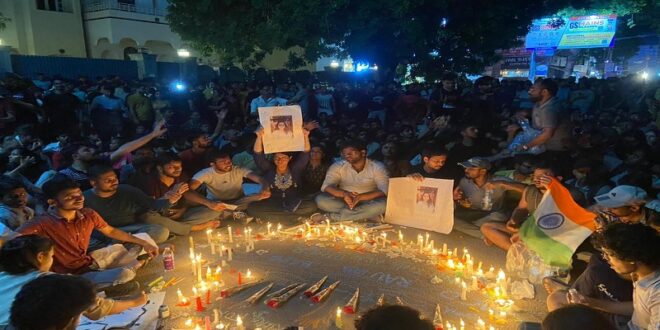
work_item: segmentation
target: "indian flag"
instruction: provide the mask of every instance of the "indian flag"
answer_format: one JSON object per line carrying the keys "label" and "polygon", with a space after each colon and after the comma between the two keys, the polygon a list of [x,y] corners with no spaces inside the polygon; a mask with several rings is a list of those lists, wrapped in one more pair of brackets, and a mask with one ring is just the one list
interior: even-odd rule
{"label": "indian flag", "polygon": [[579,206],[573,199],[569,191],[557,181],[553,179],[534,214],[525,221],[520,229],[520,238],[528,247],[539,255],[546,264],[564,268],[570,268],[572,256],[579,245],[594,232],[596,215]]}

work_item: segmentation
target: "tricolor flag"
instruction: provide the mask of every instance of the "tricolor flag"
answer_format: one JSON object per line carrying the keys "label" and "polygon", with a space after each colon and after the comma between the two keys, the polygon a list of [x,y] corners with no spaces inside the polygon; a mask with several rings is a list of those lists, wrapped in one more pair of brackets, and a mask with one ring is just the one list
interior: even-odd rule
{"label": "tricolor flag", "polygon": [[535,212],[523,224],[520,229],[520,237],[527,246],[541,257],[546,264],[564,268],[570,268],[572,256],[579,245],[594,232],[596,224],[596,214],[588,211],[577,204],[573,199],[569,191],[557,181],[553,179]]}

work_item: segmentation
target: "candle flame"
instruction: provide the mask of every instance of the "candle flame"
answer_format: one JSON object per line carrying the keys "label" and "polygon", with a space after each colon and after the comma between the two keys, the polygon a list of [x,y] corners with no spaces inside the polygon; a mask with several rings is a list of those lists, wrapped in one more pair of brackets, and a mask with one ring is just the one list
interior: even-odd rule
{"label": "candle flame", "polygon": [[239,314],[236,319],[236,322],[237,326],[242,326],[243,324],[243,322]]}

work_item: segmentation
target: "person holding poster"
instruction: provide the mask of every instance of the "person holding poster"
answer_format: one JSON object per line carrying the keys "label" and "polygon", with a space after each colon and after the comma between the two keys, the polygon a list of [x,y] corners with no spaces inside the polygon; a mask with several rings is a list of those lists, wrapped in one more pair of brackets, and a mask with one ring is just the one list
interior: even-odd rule
{"label": "person holding poster", "polygon": [[[307,217],[317,210],[315,202],[301,199],[302,174],[309,161],[311,145],[309,139],[310,131],[304,128],[303,132],[305,143],[304,150],[294,157],[291,153],[285,153],[279,152],[274,154],[272,162],[267,160],[264,153],[263,144],[264,129],[260,128],[256,132],[257,138],[254,145],[254,160],[263,173],[264,180],[269,183],[271,192],[270,198],[251,204],[247,210],[250,215],[256,218],[276,219],[281,221],[294,220],[299,217]],[[308,127],[313,129],[319,126],[314,122]]]}
{"label": "person holding poster", "polygon": [[447,179],[453,179],[451,174],[445,166],[447,159],[447,150],[440,146],[432,145],[427,145],[422,151],[422,159],[423,163],[412,167],[411,171],[407,176],[416,180],[417,181],[423,181],[424,178]]}
{"label": "person holding poster", "polygon": [[308,124],[304,124],[301,110],[299,106],[296,105],[292,106],[264,107],[258,108],[259,116],[259,120],[263,128],[262,132],[261,141],[264,153],[271,154],[281,152],[286,152],[303,151],[304,147],[304,136],[303,131],[305,128],[309,129]]}
{"label": "person holding poster", "polygon": [[[319,209],[328,212],[327,216],[334,221],[356,220],[360,219],[381,220],[386,207],[386,197],[389,181],[386,169],[382,163],[368,159],[366,155],[366,147],[359,141],[349,141],[342,146],[341,153],[343,160],[334,164],[329,168],[321,189],[322,193],[316,196],[316,202]],[[324,216],[317,214],[312,216],[312,221],[322,221]]]}

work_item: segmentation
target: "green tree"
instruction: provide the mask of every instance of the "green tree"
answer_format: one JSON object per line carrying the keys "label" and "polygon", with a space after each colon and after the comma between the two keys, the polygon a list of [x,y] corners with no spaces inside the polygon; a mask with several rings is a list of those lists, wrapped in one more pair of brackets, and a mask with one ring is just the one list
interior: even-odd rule
{"label": "green tree", "polygon": [[0,11],[0,31],[2,31],[6,28],[6,24],[12,21],[11,20],[11,19],[7,17],[5,17]]}
{"label": "green tree", "polygon": [[433,67],[436,71],[451,70],[466,72],[479,72],[483,67],[497,60],[495,50],[519,45],[532,19],[554,13],[570,5],[579,7],[587,1],[580,0],[527,1],[521,0],[305,0],[170,0],[168,19],[173,29],[200,51],[220,53],[227,62],[258,62],[275,49],[288,49],[297,45],[305,50],[302,55],[291,54],[288,67],[292,68],[306,62],[313,62],[325,55],[351,56],[354,60],[374,63],[390,72],[400,63],[419,63],[418,67]]}

